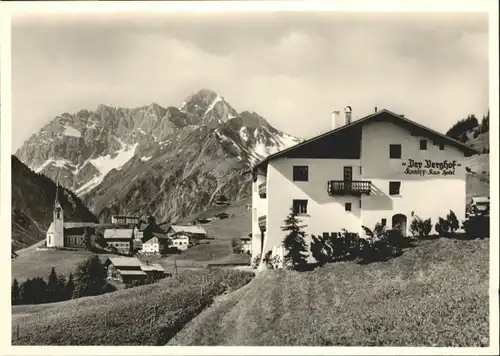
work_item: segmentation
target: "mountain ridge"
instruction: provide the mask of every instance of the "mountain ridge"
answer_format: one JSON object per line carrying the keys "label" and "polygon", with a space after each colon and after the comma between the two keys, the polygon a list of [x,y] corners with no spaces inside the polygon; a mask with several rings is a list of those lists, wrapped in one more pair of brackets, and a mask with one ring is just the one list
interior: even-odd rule
{"label": "mountain ridge", "polygon": [[[12,179],[12,229],[11,246],[13,251],[33,244],[45,238],[45,234],[52,220],[53,205],[55,200],[56,184],[49,178],[42,174],[38,174],[34,172],[25,165],[16,157],[11,155]],[[79,221],[98,222],[98,220],[94,215],[72,191],[62,188],[59,193],[59,199],[62,205],[64,212],[65,221]]]}
{"label": "mountain ridge", "polygon": [[207,208],[213,204],[219,194],[224,194],[230,199],[239,199],[250,195],[250,178],[243,174],[251,164],[273,153],[302,141],[278,130],[270,125],[265,118],[252,111],[237,112],[223,96],[205,88],[191,94],[179,107],[169,106],[165,107],[154,103],[130,109],[101,104],[94,111],[83,109],[72,114],[63,112],[29,139],[16,153],[17,157],[36,172],[44,174],[53,179],[57,176],[63,186],[76,192],[101,220],[108,219],[112,213],[139,213],[146,209],[159,215],[158,219],[164,221],[174,220]]}

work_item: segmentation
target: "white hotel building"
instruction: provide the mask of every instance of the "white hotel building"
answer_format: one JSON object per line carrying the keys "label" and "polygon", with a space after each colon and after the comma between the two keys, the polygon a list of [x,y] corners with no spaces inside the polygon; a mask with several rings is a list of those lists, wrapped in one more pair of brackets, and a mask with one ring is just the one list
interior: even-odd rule
{"label": "white hotel building", "polygon": [[465,218],[466,194],[466,170],[461,163],[466,156],[477,154],[475,150],[457,141],[387,110],[381,110],[351,123],[352,110],[347,106],[343,115],[338,111],[333,113],[333,130],[272,155],[252,167],[253,180],[252,209],[252,262],[257,255],[263,256],[269,251],[280,255],[284,254],[281,245],[286,233],[280,229],[292,206],[306,228],[306,243],[309,248],[312,235],[321,235],[325,232],[339,232],[343,229],[362,235],[362,224],[372,229],[378,221],[390,228],[400,228],[406,235],[414,215],[424,219],[431,218],[433,224],[453,210],[460,222]]}

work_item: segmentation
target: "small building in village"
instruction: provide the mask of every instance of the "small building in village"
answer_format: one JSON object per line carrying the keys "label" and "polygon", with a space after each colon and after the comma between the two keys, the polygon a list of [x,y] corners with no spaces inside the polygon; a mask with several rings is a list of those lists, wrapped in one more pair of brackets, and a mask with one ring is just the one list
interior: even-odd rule
{"label": "small building in village", "polygon": [[252,250],[252,237],[250,236],[244,236],[240,238],[240,239],[242,243],[241,246],[241,253],[243,253],[250,254]]}
{"label": "small building in village", "polygon": [[59,192],[60,188],[58,184],[56,188],[56,193],[53,211],[53,220],[46,233],[46,246],[49,248],[62,248],[66,247],[75,248],[87,248],[93,246],[95,243],[95,230],[97,223],[93,222],[65,222],[64,217],[64,211],[59,199]]}
{"label": "small building in village", "polygon": [[142,265],[141,261],[137,258],[133,257],[110,257],[105,261],[104,265],[107,269],[107,279],[110,280],[126,283],[130,283],[136,281],[144,281],[147,277],[147,273],[142,269]]}
{"label": "small building in village", "polygon": [[140,252],[144,254],[156,254],[163,253],[169,246],[171,242],[171,238],[166,235],[162,233],[154,232],[152,237],[148,240],[142,243],[142,247]]}
{"label": "small building in village", "polygon": [[225,219],[229,218],[229,214],[228,214],[224,212],[220,212],[222,213],[215,214],[214,217],[218,219]]}
{"label": "small building in village", "polygon": [[170,236],[171,243],[170,241],[169,247],[173,247],[178,249],[180,251],[184,251],[188,249],[191,245],[190,237],[186,234],[181,232],[176,234]]}
{"label": "small building in village", "polygon": [[147,261],[146,261],[142,263],[141,269],[147,274],[147,278],[153,279],[154,280],[158,280],[164,278],[166,275],[164,268],[159,264],[157,263],[151,263]]}
{"label": "small building in village", "polygon": [[198,239],[198,240],[207,238],[207,232],[201,227],[197,225],[171,225],[167,230],[166,232],[167,236],[171,237],[172,236],[181,233],[193,239]]}
{"label": "small building in village", "polygon": [[104,232],[104,238],[108,246],[114,246],[118,252],[126,254],[132,254],[134,246],[134,242],[133,229],[127,229],[106,229]]}
{"label": "small building in village", "polygon": [[139,223],[140,218],[136,216],[116,215],[115,215],[111,217],[111,220],[112,224],[121,225],[135,225]]}

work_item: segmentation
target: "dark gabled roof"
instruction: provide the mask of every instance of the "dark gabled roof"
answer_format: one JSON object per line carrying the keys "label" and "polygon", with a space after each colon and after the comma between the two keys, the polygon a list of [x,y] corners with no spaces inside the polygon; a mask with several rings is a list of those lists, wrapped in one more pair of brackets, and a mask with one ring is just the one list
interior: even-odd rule
{"label": "dark gabled roof", "polygon": [[272,160],[307,144],[333,134],[335,134],[344,130],[370,121],[378,117],[382,114],[388,114],[392,118],[397,120],[400,124],[412,126],[416,129],[423,131],[430,136],[436,136],[445,141],[449,144],[463,151],[467,155],[471,155],[479,153],[478,151],[469,146],[450,137],[440,133],[392,112],[386,109],[384,109],[355,121],[312,138],[301,142],[293,146],[269,156],[252,166],[252,170],[268,163]]}

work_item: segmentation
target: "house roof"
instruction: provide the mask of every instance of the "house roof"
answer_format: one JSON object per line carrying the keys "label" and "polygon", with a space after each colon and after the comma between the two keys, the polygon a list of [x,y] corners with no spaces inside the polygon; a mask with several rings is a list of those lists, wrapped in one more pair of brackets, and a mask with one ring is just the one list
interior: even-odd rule
{"label": "house roof", "polygon": [[74,228],[91,227],[96,227],[97,224],[96,223],[88,222],[65,222],[64,224],[64,228],[68,229],[69,228]]}
{"label": "house roof", "polygon": [[108,259],[111,263],[112,264],[119,269],[119,267],[141,267],[142,265],[141,261],[137,258],[133,257],[109,257]]}
{"label": "house roof", "polygon": [[119,273],[123,276],[123,275],[134,276],[132,275],[146,276],[146,273],[142,270],[122,270],[118,269]]}
{"label": "house roof", "polygon": [[207,234],[205,230],[199,226],[193,225],[181,226],[183,225],[171,225],[170,227],[173,231],[177,233],[180,232],[196,234],[202,234],[206,235]]}
{"label": "house roof", "polygon": [[165,233],[153,232],[153,236],[157,237],[159,239],[170,239]]}
{"label": "house roof", "polygon": [[490,201],[491,200],[487,197],[472,197],[472,202],[475,203],[489,203]]}
{"label": "house roof", "polygon": [[441,138],[439,139],[444,140],[449,144],[461,150],[467,155],[471,155],[479,153],[478,151],[452,138],[424,126],[392,112],[386,109],[384,109],[357,120],[317,136],[301,142],[293,146],[268,156],[262,160],[253,165],[252,169],[254,169],[267,164],[272,160],[314,141],[319,140],[327,136],[332,135],[350,128],[381,118],[383,114],[387,114],[389,118],[393,119],[396,124],[408,126],[421,131],[427,136]]}
{"label": "house roof", "polygon": [[107,239],[129,239],[131,238],[133,233],[133,229],[106,229],[104,232],[104,238]]}
{"label": "house roof", "polygon": [[153,263],[147,264],[144,263],[141,267],[143,271],[164,271],[164,269],[161,265],[157,263]]}

